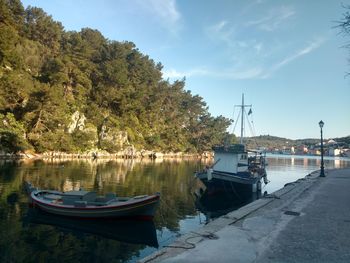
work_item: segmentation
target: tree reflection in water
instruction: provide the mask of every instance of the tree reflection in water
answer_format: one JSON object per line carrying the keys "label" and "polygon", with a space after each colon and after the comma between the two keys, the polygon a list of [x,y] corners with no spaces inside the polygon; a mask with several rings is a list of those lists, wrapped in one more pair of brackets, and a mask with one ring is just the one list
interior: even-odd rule
{"label": "tree reflection in water", "polygon": [[237,196],[237,192],[234,192],[227,189],[223,189],[220,191],[210,192],[201,190],[196,192],[196,201],[195,203],[198,210],[205,215],[205,223],[208,223],[216,218],[238,209],[243,206],[261,197],[261,192],[257,193],[251,193]]}
{"label": "tree reflection in water", "polygon": [[[194,181],[193,174],[197,167],[197,162],[191,161],[167,161],[157,162],[153,161],[117,160],[54,160],[29,160],[17,162],[0,162],[0,251],[0,262],[108,262],[124,262],[135,261],[153,252],[158,247],[156,232],[161,242],[164,237],[164,232],[176,234],[180,229],[180,221],[185,219],[189,216],[195,216],[197,212],[190,189]],[[114,192],[121,196],[131,196],[161,192],[161,202],[153,222],[149,225],[138,222],[73,222],[68,219],[62,219],[45,214],[33,215],[33,211],[29,209],[27,197],[22,186],[24,181],[29,181],[34,185],[42,189],[53,189],[63,191],[82,189],[93,190],[101,194],[108,192]],[[138,232],[138,238],[134,238]]]}
{"label": "tree reflection in water", "polygon": [[[236,203],[237,199],[232,199],[232,195],[210,198],[204,196],[196,200],[193,191],[200,185],[193,175],[194,172],[203,168],[204,164],[200,165],[195,161],[178,160],[170,161],[100,160],[59,160],[29,160],[17,162],[0,160],[0,262],[133,262],[150,254],[157,249],[146,243],[140,244],[133,244],[124,240],[105,236],[97,231],[100,226],[95,229],[96,232],[79,229],[72,229],[67,226],[37,223],[26,220],[28,216],[28,199],[22,188],[24,180],[30,181],[36,186],[43,189],[53,189],[64,191],[82,188],[95,191],[99,194],[114,192],[121,196],[131,196],[161,192],[161,201],[154,220],[154,226],[156,230],[159,246],[168,245],[177,235],[194,230],[200,226],[203,214],[199,214],[199,223],[197,208],[205,214],[207,221],[241,205]],[[285,183],[294,181],[319,168],[319,162],[317,158],[274,156],[268,158],[269,165],[267,170],[270,183],[262,190],[270,193],[282,187]],[[327,169],[349,167],[350,161],[341,159],[329,159],[325,158],[325,165]],[[119,234],[116,229],[113,234]],[[147,232],[141,228],[140,232]]]}

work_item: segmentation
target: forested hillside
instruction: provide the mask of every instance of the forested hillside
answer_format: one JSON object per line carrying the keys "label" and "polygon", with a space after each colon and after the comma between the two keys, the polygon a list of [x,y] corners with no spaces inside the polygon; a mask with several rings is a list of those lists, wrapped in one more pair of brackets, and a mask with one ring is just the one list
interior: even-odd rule
{"label": "forested hillside", "polygon": [[[292,139],[278,137],[274,136],[266,135],[259,135],[261,136],[243,138],[245,140],[248,149],[255,149],[261,147],[263,147],[269,149],[277,148],[278,149],[282,149],[286,147],[297,147],[303,145],[308,146],[308,147],[316,145],[320,143],[320,138],[312,138],[292,140]],[[347,137],[329,138],[324,138],[325,143],[329,140],[334,139],[336,142],[348,145],[350,145],[350,136],[345,136]]]}
{"label": "forested hillside", "polygon": [[99,31],[84,27],[80,32],[65,31],[61,23],[54,20],[40,8],[32,7],[25,9],[19,0],[0,0],[0,150],[7,152],[31,150],[38,152],[51,151],[76,152],[98,149],[114,152],[128,145],[132,145],[139,149],[170,151],[199,152],[210,149],[212,145],[220,143],[228,136],[225,129],[230,125],[230,120],[221,116],[215,118],[209,114],[207,105],[200,96],[192,94],[185,89],[185,79],[172,83],[162,78],[162,65],[155,62],[146,55],[141,53],[132,42],[120,42],[106,39]]}
{"label": "forested hillside", "polygon": [[300,139],[294,140],[286,138],[279,137],[267,135],[259,135],[261,136],[251,137],[245,138],[247,145],[248,149],[255,149],[259,147],[263,147],[269,149],[277,148],[278,149],[282,149],[285,147],[289,147],[293,146],[296,147],[302,145],[308,145],[306,146],[314,145],[318,143],[319,143],[320,139]]}

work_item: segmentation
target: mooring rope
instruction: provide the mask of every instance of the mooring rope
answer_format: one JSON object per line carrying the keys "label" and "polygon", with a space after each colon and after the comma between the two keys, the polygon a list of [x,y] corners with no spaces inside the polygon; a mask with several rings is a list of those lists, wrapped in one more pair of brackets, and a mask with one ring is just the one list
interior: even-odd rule
{"label": "mooring rope", "polygon": [[201,237],[204,238],[208,239],[213,240],[219,239],[219,237],[215,234],[211,232],[207,231],[208,234],[203,234],[192,231],[190,232],[196,235],[195,236],[191,236],[187,238],[186,238],[184,242],[189,245],[190,245],[189,247],[173,245],[162,246],[164,247],[173,248],[190,249],[192,249],[196,247],[195,243],[189,242],[188,240],[195,238]]}

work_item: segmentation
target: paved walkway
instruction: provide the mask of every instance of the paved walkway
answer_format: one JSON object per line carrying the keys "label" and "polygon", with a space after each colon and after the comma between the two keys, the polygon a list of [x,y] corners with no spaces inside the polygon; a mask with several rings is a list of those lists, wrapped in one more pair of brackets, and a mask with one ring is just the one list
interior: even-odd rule
{"label": "paved walkway", "polygon": [[172,248],[165,248],[142,260],[142,262],[281,262],[350,262],[350,169],[328,170],[325,178],[320,178],[316,172],[283,188],[272,195],[258,200],[236,211],[230,213],[210,223],[194,233],[190,233],[182,237],[174,243]]}

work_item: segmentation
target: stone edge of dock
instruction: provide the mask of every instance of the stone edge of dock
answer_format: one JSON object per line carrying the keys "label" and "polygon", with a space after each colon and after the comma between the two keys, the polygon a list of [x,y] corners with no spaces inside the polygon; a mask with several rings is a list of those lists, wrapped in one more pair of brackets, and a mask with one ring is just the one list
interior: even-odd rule
{"label": "stone edge of dock", "polygon": [[227,226],[232,225],[241,220],[247,217],[254,212],[263,208],[275,200],[280,198],[284,195],[289,193],[293,195],[294,198],[298,197],[307,188],[317,180],[315,180],[319,175],[319,170],[317,170],[296,181],[284,184],[284,187],[276,191],[250,203],[238,209],[220,217],[199,228],[194,232],[192,232],[182,235],[171,244],[138,261],[141,263],[158,262],[175,256],[180,254],[186,250],[186,248],[190,248],[190,245],[195,245],[199,243],[210,233],[214,234],[218,231]]}

